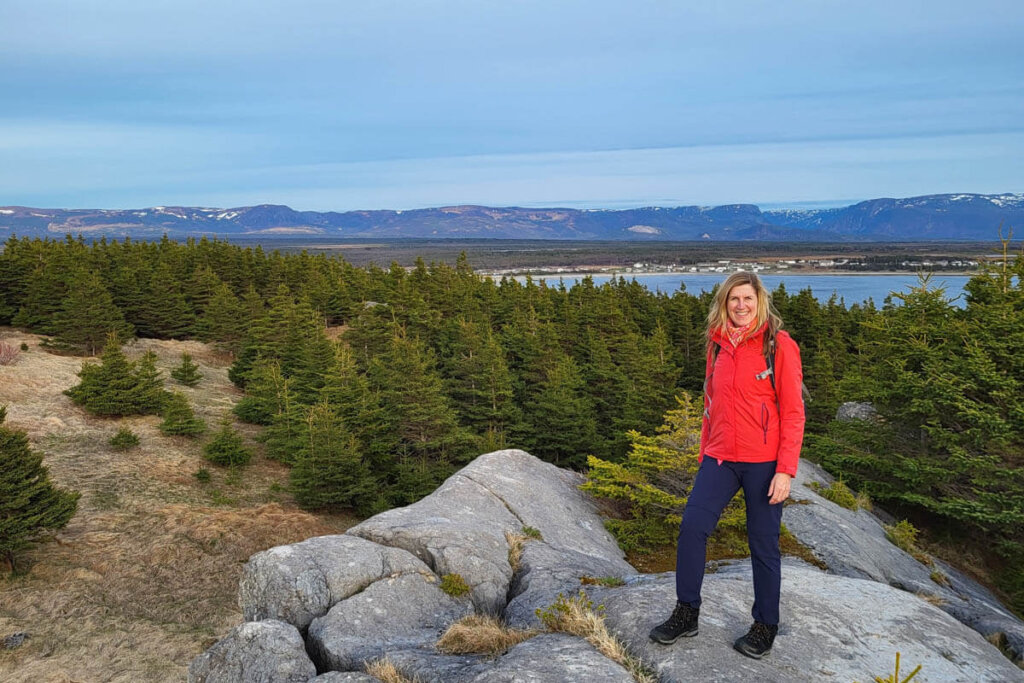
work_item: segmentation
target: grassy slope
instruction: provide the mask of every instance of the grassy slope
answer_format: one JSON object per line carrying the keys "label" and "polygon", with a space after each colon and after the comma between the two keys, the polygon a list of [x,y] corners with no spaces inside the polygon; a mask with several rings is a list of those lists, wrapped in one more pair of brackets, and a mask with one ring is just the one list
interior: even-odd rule
{"label": "grassy slope", "polygon": [[[206,465],[200,450],[207,436],[194,440],[160,435],[157,416],[106,419],[92,417],[72,404],[62,391],[75,384],[82,359],[52,355],[39,349],[37,337],[0,327],[0,338],[16,345],[26,341],[30,347],[12,366],[0,366],[0,405],[8,405],[8,426],[26,430],[34,447],[43,452],[52,477],[59,485],[82,492],[78,513],[54,539],[25,554],[20,561],[24,574],[12,578],[0,567],[0,637],[21,630],[32,635],[20,648],[0,652],[0,681],[184,681],[188,662],[242,620],[236,597],[241,565],[255,551],[317,535],[339,532],[357,521],[353,518],[309,514],[297,509],[287,491],[287,468],[259,456],[247,469],[235,474],[209,465],[213,481],[202,485],[192,474]],[[125,349],[132,358],[151,348],[157,355],[168,387],[184,392],[211,430],[242,394],[227,381],[228,361],[198,342],[141,340]],[[206,377],[196,388],[183,387],[169,378],[168,371],[178,364],[182,350],[190,352]],[[124,425],[140,435],[141,445],[126,453],[114,451],[106,442]],[[239,426],[250,441],[257,429]]]}

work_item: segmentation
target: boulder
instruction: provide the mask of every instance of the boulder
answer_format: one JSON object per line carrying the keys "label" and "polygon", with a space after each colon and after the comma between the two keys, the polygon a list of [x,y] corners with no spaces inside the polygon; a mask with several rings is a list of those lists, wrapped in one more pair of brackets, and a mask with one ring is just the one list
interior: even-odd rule
{"label": "boulder", "polygon": [[346,532],[385,545],[403,548],[420,558],[438,574],[457,573],[470,585],[474,605],[482,612],[498,615],[505,606],[513,571],[508,560],[506,533],[520,534],[525,526],[539,531],[544,541],[554,548],[622,565],[622,571],[631,571],[613,537],[607,532],[593,504],[577,487],[583,482],[582,476],[545,463],[521,450],[509,449],[482,455],[450,478],[432,494],[412,505],[381,513]]}
{"label": "boulder", "polygon": [[648,640],[649,630],[669,616],[675,603],[674,574],[650,575],[621,588],[594,588],[587,592],[595,604],[603,604],[608,628],[668,683],[676,681],[756,681],[786,683],[799,680],[868,681],[892,672],[896,653],[900,652],[904,675],[922,663],[921,680],[971,683],[1024,681],[1024,674],[981,636],[926,601],[881,583],[827,574],[798,560],[785,558],[782,574],[782,625],[771,654],[760,661],[750,659],[732,650],[732,642],[747,631],[751,622],[752,578],[748,559],[724,567],[705,577],[699,634],[666,647]]}
{"label": "boulder", "polygon": [[867,420],[872,420],[877,418],[877,412],[873,405],[869,402],[846,402],[841,404],[837,410],[836,419],[840,421]]}
{"label": "boulder", "polygon": [[519,529],[521,525],[504,504],[483,487],[470,479],[456,473],[431,494],[412,505],[383,512],[348,530],[348,534],[407,551],[420,559],[439,575],[458,573],[470,587],[473,602],[480,611],[495,614],[503,607],[512,570],[508,561],[508,545],[505,534]]}
{"label": "boulder", "polygon": [[280,619],[303,630],[316,617],[324,615],[336,603],[360,591],[381,578],[408,573],[418,573],[432,577],[430,569],[414,556],[404,550],[382,546],[347,534],[312,538],[299,543],[275,547],[252,556],[244,567],[239,588],[239,601],[245,620]]}
{"label": "boulder", "polygon": [[317,675],[316,668],[306,653],[304,640],[298,630],[292,625],[276,620],[266,620],[257,622],[245,622],[236,627],[223,639],[192,661],[188,669],[188,683],[236,683],[240,681],[266,683],[306,683]]}
{"label": "boulder", "polygon": [[416,647],[435,642],[451,623],[474,611],[468,598],[453,598],[440,589],[436,577],[429,578],[414,573],[383,579],[371,584],[364,590],[338,603],[324,616],[314,619],[309,626],[307,638],[309,649],[321,670],[359,670],[365,662],[379,659],[392,650]]}

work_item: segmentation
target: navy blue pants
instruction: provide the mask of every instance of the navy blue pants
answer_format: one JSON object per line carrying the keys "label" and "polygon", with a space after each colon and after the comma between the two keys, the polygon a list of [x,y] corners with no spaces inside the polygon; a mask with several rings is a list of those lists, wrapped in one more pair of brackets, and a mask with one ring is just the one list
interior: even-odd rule
{"label": "navy blue pants", "polygon": [[724,461],[720,464],[715,458],[704,456],[683,514],[677,548],[676,587],[678,601],[695,608],[701,605],[700,593],[704,575],[707,539],[714,530],[724,508],[740,488],[744,490],[748,539],[751,555],[755,598],[752,611],[753,620],[771,625],[778,625],[781,578],[781,555],[778,547],[783,503],[769,505],[768,490],[776,468],[776,462],[746,463]]}

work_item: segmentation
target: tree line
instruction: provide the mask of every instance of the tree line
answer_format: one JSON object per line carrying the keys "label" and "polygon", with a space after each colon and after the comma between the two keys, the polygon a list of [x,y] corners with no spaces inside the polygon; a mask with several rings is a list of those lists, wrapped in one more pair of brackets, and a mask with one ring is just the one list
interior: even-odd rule
{"label": "tree line", "polygon": [[[582,469],[589,454],[610,462],[622,461],[630,447],[629,431],[652,434],[683,390],[699,396],[705,363],[704,322],[711,294],[655,293],[622,277],[598,286],[588,277],[572,287],[477,276],[463,254],[454,264],[416,262],[413,268],[355,267],[338,256],[281,253],[214,240],[140,242],[73,239],[9,238],[0,257],[0,322],[50,336],[54,349],[95,355],[108,335],[207,340],[233,356],[230,378],[247,393],[235,410],[240,419],[264,425],[266,454],[292,465],[296,496],[309,506],[342,505],[369,512],[416,500],[477,454],[498,447],[519,447],[558,465]],[[1021,280],[1024,261],[1019,256],[985,267],[969,284],[962,308],[928,283],[882,304],[848,305],[836,297],[820,303],[808,289],[794,294],[779,286],[773,301],[800,347],[810,395],[805,453],[876,499],[917,511],[943,529],[990,536],[1006,564],[1003,576],[1024,595],[1024,574],[1011,568],[1024,558],[1024,471],[1020,457],[1024,441],[1024,297]],[[835,423],[836,406],[846,400],[869,400],[879,409],[879,424]]]}

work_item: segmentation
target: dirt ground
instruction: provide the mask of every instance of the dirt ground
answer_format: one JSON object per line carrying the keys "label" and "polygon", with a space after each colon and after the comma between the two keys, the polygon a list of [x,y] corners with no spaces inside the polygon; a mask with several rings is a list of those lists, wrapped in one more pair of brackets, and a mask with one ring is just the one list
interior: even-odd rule
{"label": "dirt ground", "polygon": [[[259,428],[236,424],[259,453],[250,466],[234,472],[210,465],[202,458],[202,446],[242,394],[226,379],[230,360],[199,342],[140,340],[125,347],[132,359],[151,349],[157,354],[167,388],[183,392],[210,428],[198,439],[163,436],[157,428],[160,417],[96,418],[75,407],[62,391],[76,384],[83,358],[58,356],[41,349],[35,336],[0,327],[0,340],[30,347],[10,366],[0,366],[0,405],[8,405],[7,426],[26,431],[57,485],[82,492],[77,514],[62,532],[19,557],[18,576],[0,566],[0,637],[24,631],[30,635],[19,648],[0,651],[0,682],[185,681],[188,663],[242,620],[236,598],[241,567],[251,554],[273,546],[344,530],[359,520],[351,517],[308,514],[296,507],[287,490],[288,468],[262,457],[261,447],[251,442]],[[205,377],[192,389],[168,377],[183,351],[191,353]],[[106,443],[124,425],[140,436],[141,444],[128,452],[117,452]],[[194,474],[203,467],[211,473],[210,482],[200,482]]]}

